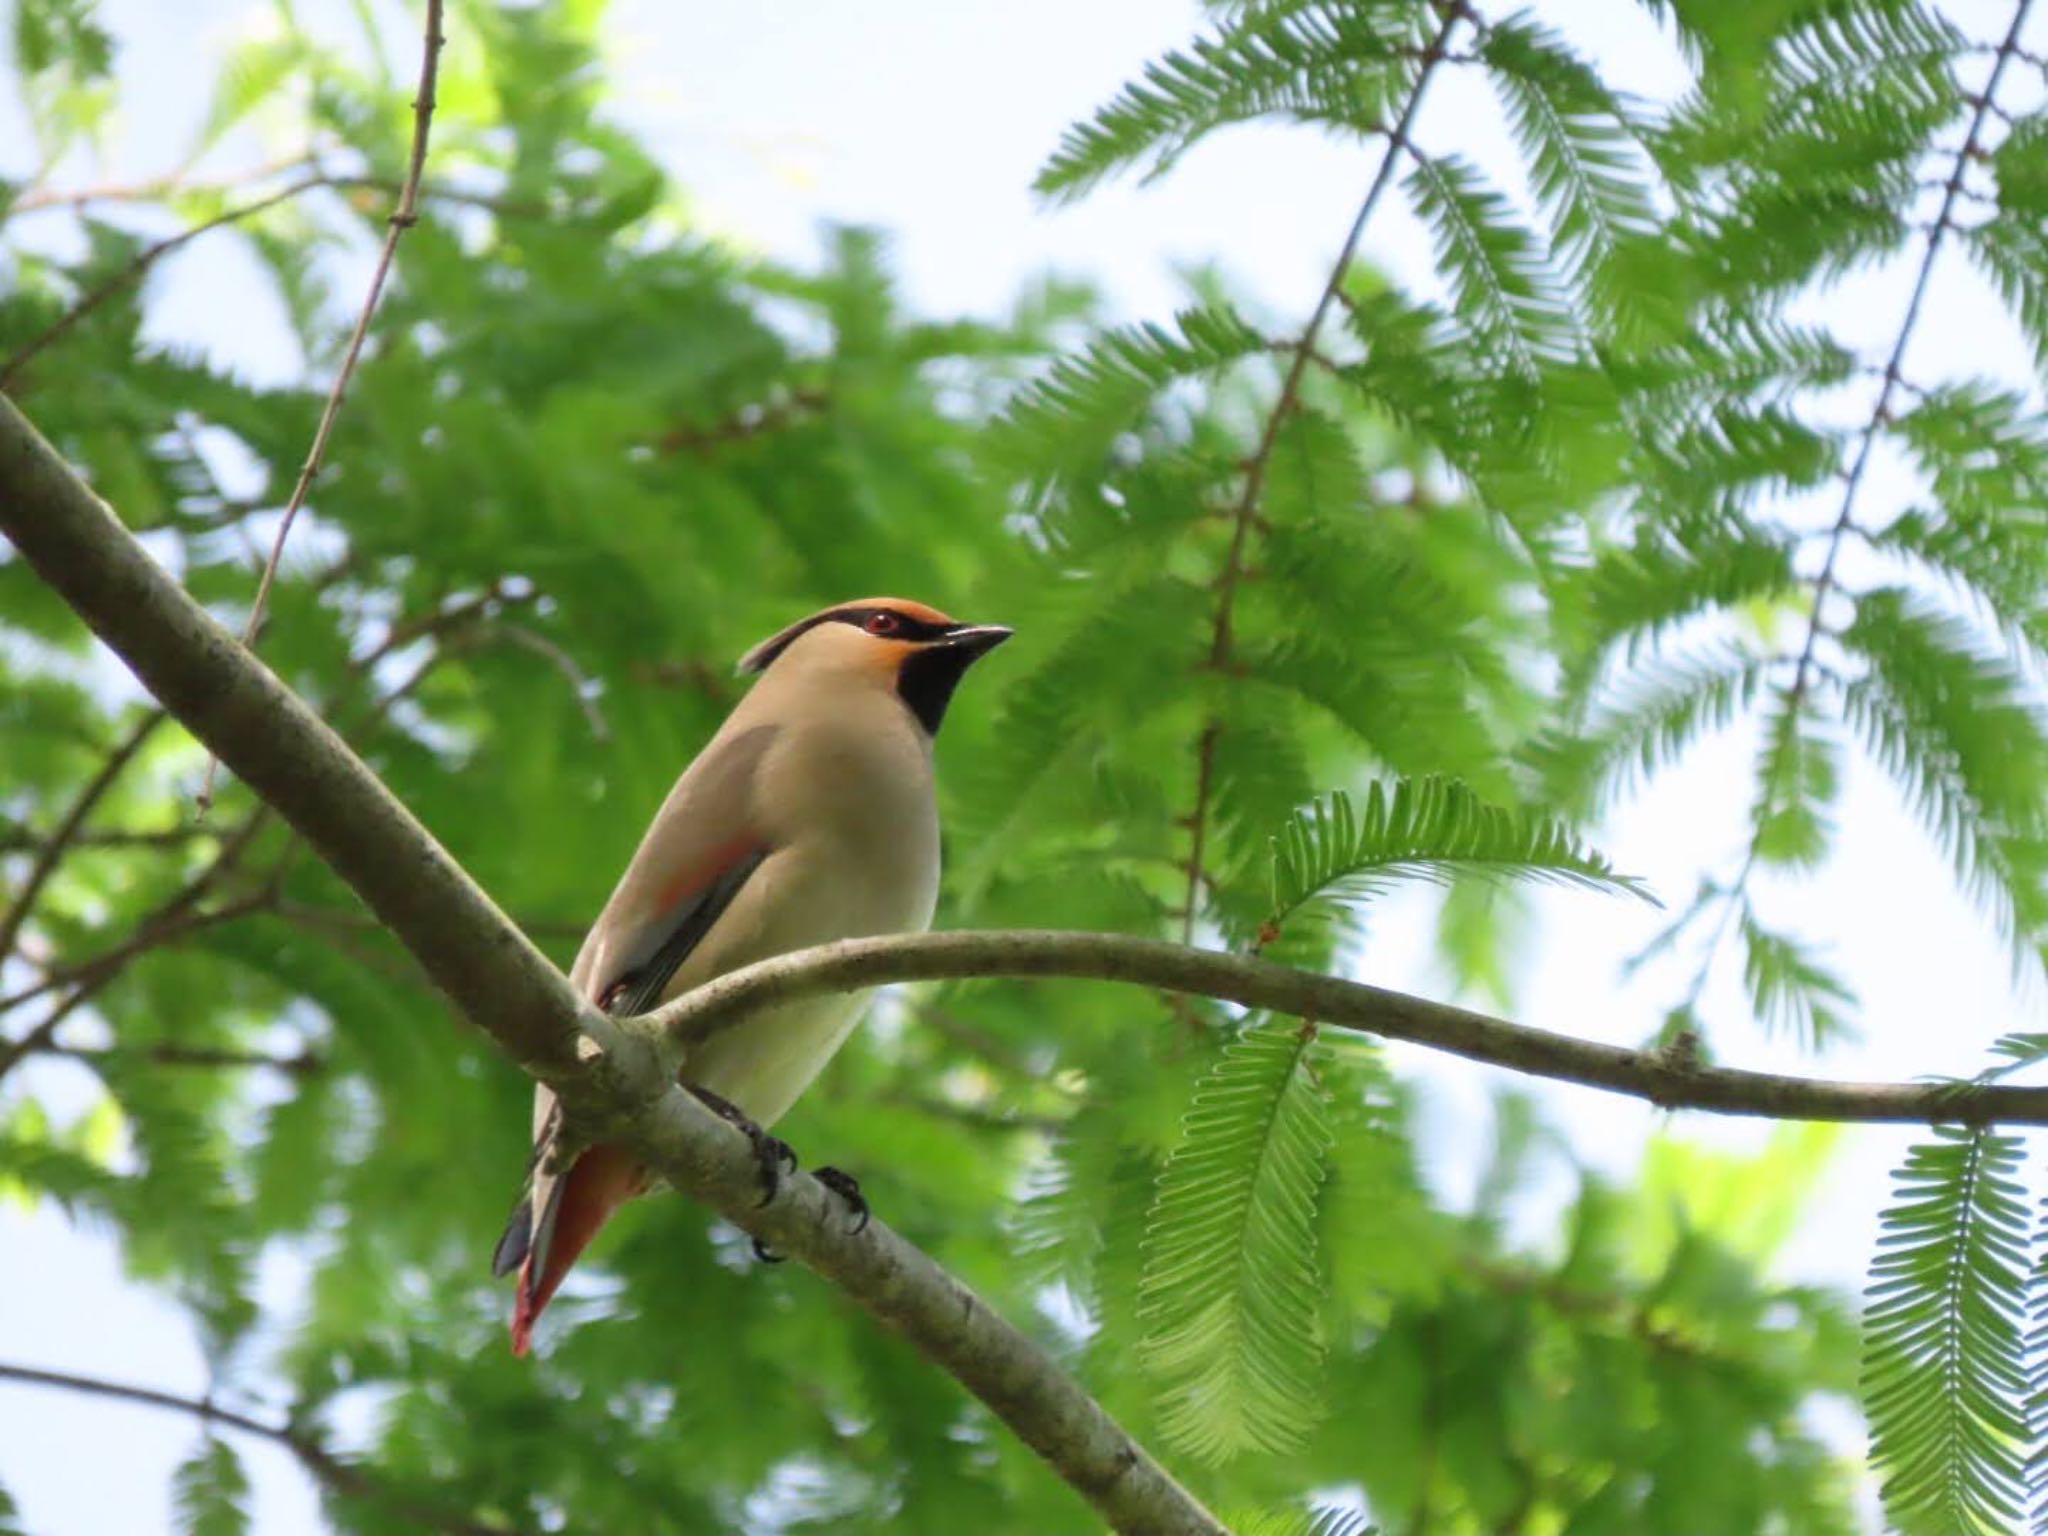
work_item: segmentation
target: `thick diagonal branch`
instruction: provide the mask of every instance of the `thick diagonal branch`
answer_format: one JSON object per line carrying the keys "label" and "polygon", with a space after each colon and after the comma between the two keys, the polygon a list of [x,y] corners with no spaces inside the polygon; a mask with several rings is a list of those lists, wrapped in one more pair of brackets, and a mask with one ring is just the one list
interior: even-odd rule
{"label": "thick diagonal branch", "polygon": [[325,723],[166,575],[13,406],[0,398],[0,530],[171,712],[295,829],[356,892],[466,1017],[559,1094],[573,1117],[626,1144],[673,1183],[755,1236],[817,1270],[980,1398],[1119,1532],[1222,1535],[1224,1529],[1053,1360],[921,1251],[878,1221],[849,1235],[836,1197],[808,1176],[792,1177],[770,1206],[756,1209],[758,1166],[748,1143],[663,1077],[653,1051],[621,1049],[592,1060],[592,1042],[634,1043],[582,1003],[564,978]]}

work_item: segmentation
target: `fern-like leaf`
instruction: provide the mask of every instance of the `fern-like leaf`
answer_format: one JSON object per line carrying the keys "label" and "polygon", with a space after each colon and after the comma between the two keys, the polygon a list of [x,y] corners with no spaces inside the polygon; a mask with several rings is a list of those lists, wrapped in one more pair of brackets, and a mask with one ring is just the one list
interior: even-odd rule
{"label": "fern-like leaf", "polygon": [[1320,1415],[1318,1380],[1323,1353],[1320,1312],[1323,1285],[1317,1260],[1315,1209],[1332,1135],[1329,1105],[1313,1063],[1316,1048],[1313,1027],[1267,1020],[1245,1029],[1198,1084],[1178,1144],[1163,1170],[1146,1237],[1138,1316],[1145,1329],[1142,1356],[1160,1391],[1160,1425],[1169,1442],[1202,1460],[1220,1463],[1246,1452],[1280,1453],[1295,1447]]}
{"label": "fern-like leaf", "polygon": [[1913,1148],[1895,1180],[1896,1200],[1885,1213],[1867,1294],[1864,1394],[1887,1513],[1908,1536],[2001,1536],[2017,1528],[2022,1504],[2025,1371],[2021,1320],[2026,1276],[2027,1211],[2018,1179],[2022,1141],[1985,1130],[1937,1129],[1936,1139]]}
{"label": "fern-like leaf", "polygon": [[1070,128],[1034,183],[1038,193],[1067,202],[1142,161],[1146,181],[1165,174],[1194,143],[1220,126],[1270,116],[1324,124],[1363,135],[1386,127],[1389,100],[1406,84],[1412,70],[1420,7],[1402,0],[1356,0],[1336,5],[1317,0],[1286,0],[1246,8],[1217,32],[1154,61],[1091,119]]}
{"label": "fern-like leaf", "polygon": [[1378,1528],[1370,1525],[1363,1516],[1347,1510],[1321,1508],[1301,1510],[1263,1510],[1240,1515],[1230,1521],[1229,1528],[1240,1536],[1373,1536]]}
{"label": "fern-like leaf", "polygon": [[1839,787],[1837,742],[1813,716],[1788,697],[1781,697],[1767,723],[1758,772],[1758,790],[1753,815],[1755,857],[1763,864],[1796,869],[1812,869],[1824,858],[1833,829],[1831,812]]}
{"label": "fern-like leaf", "polygon": [[1480,53],[1502,94],[1512,128],[1528,162],[1535,194],[1551,220],[1554,246],[1605,306],[1625,296],[1602,279],[1622,242],[1649,234],[1657,225],[1650,169],[1631,129],[1629,108],[1556,33],[1519,14],[1489,27]]}
{"label": "fern-like leaf", "polygon": [[1060,359],[1049,372],[1019,392],[998,428],[997,445],[1022,470],[1036,475],[1099,471],[1118,437],[1135,426],[1162,393],[1177,382],[1205,378],[1272,350],[1272,343],[1232,310],[1219,307],[1183,311],[1169,327],[1149,322],[1109,330],[1096,337],[1081,354]]}
{"label": "fern-like leaf", "polygon": [[1766,929],[1745,906],[1740,918],[1740,934],[1744,947],[1744,979],[1754,1013],[1770,1031],[1791,1030],[1805,1049],[1817,1050],[1854,1033],[1849,1023],[1856,1005],[1855,993],[1805,945],[1788,935]]}
{"label": "fern-like leaf", "polygon": [[243,1536],[249,1527],[246,1506],[249,1490],[248,1480],[234,1449],[220,1438],[211,1435],[178,1467],[173,1480],[174,1503],[183,1536]]}
{"label": "fern-like leaf", "polygon": [[2022,677],[2005,661],[1980,653],[1966,624],[1930,609],[1904,592],[1887,588],[1865,595],[1841,643],[1868,664],[1867,672],[1844,690],[1844,714],[1862,734],[1871,753],[1895,779],[1951,861],[1965,890],[1989,909],[2016,956],[2048,961],[2048,806],[2041,787],[2048,782],[2048,736]]}
{"label": "fern-like leaf", "polygon": [[1768,672],[1767,662],[1731,647],[1697,654],[1653,657],[1627,671],[1578,730],[1553,732],[1539,739],[1529,754],[1534,766],[1559,799],[1590,812],[1602,810],[1678,759],[1701,737],[1728,727],[1755,700]]}
{"label": "fern-like leaf", "polygon": [[1362,902],[1403,877],[1443,881],[1460,871],[1622,892],[1653,900],[1640,881],[1616,873],[1604,857],[1588,848],[1559,820],[1539,813],[1487,804],[1457,781],[1423,777],[1369,787],[1361,809],[1341,791],[1297,814],[1274,840],[1272,868],[1273,897],[1266,932],[1276,931],[1305,907],[1320,901]]}
{"label": "fern-like leaf", "polygon": [[1532,381],[1544,367],[1567,360],[1574,350],[1569,307],[1548,253],[1518,220],[1511,204],[1470,164],[1457,156],[1419,156],[1407,185],[1417,210],[1434,235],[1439,261],[1451,285],[1456,311],[1482,345],[1511,373]]}

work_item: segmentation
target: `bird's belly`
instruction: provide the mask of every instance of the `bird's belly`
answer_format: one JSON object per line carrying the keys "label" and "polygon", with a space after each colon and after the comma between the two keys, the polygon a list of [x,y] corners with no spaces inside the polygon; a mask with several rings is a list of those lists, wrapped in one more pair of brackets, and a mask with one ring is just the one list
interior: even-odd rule
{"label": "bird's belly", "polygon": [[870,996],[825,995],[778,1006],[746,1019],[693,1051],[682,1069],[682,1077],[725,1098],[764,1128],[779,1119],[801,1096],[857,1024]]}
{"label": "bird's belly", "polygon": [[[855,854],[805,845],[781,850],[766,859],[719,924],[717,939],[692,956],[669,989],[669,996],[759,959],[850,937],[925,930],[929,925],[936,897],[936,851],[885,846]],[[728,1100],[762,1127],[771,1124],[791,1107],[857,1025],[872,993],[826,994],[782,1004],[744,1018],[689,1053],[680,1077]]]}

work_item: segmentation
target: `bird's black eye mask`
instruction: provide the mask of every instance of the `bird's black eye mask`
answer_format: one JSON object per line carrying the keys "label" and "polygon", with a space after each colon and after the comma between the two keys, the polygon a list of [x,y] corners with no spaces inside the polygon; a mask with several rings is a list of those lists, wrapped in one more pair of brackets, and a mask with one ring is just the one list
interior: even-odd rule
{"label": "bird's black eye mask", "polygon": [[852,605],[815,614],[794,624],[750,651],[741,661],[738,668],[743,675],[758,675],[776,660],[799,636],[824,623],[845,623],[881,638],[925,643],[967,626],[936,623],[918,618],[899,609],[876,605]]}
{"label": "bird's black eye mask", "polygon": [[881,607],[856,607],[836,611],[828,616],[830,621],[847,623],[880,638],[919,642],[934,640],[969,626],[937,623],[920,619],[896,609]]}

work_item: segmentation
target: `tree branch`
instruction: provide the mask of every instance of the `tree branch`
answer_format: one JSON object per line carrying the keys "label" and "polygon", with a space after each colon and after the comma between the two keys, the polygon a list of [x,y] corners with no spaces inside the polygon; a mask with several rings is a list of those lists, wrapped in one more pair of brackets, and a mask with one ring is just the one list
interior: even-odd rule
{"label": "tree branch", "polygon": [[40,848],[19,892],[0,917],[0,964],[10,956],[44,885],[80,833],[87,818],[166,716],[161,709],[151,709],[108,755],[90,781],[83,788],[58,827]]}
{"label": "tree branch", "polygon": [[141,278],[158,261],[210,230],[250,218],[323,184],[320,177],[308,177],[274,192],[228,209],[189,228],[145,246],[127,264],[81,298],[58,319],[14,353],[0,368],[0,392],[13,390],[20,374],[34,359],[65,336],[97,308]]}
{"label": "tree branch", "polygon": [[[1234,597],[1244,575],[1244,556],[1280,430],[1295,405],[1323,323],[1338,298],[1366,229],[1391,179],[1394,166],[1410,143],[1409,134],[1433,73],[1445,59],[1450,35],[1469,10],[1462,0],[1452,0],[1441,7],[1441,21],[1433,39],[1420,53],[1415,81],[1391,130],[1381,159],[1317,301],[1297,341],[1291,344],[1292,359],[1254,451],[1243,467],[1244,480],[1232,517],[1232,533],[1217,584],[1217,600],[1205,668],[1226,672],[1232,663]],[[1191,845],[1183,923],[1183,943],[1192,943],[1201,902],[1216,750],[1224,727],[1220,720],[1211,717],[1196,740],[1196,800],[1188,821]]]}
{"label": "tree branch", "polygon": [[[194,842],[216,840],[221,835],[218,829],[194,824],[155,828],[111,828],[77,833],[67,840],[72,848],[119,849],[127,850],[181,847]],[[0,854],[31,852],[42,849],[49,840],[23,824],[0,821]]]}
{"label": "tree branch", "polygon": [[747,1140],[676,1087],[642,1039],[595,1012],[320,718],[169,578],[9,402],[0,398],[0,529],[172,713],[280,814],[364,900],[465,1016],[558,1093],[578,1132],[618,1139],[679,1188],[770,1245],[817,1270],[975,1394],[1119,1532],[1223,1536],[1223,1527],[1039,1347],[990,1310],[975,1294],[881,1221],[849,1234],[839,1199],[807,1175],[791,1176],[768,1207],[758,1207],[758,1166]]}
{"label": "tree branch", "polygon": [[801,387],[765,404],[750,404],[719,421],[706,425],[680,424],[669,429],[654,443],[655,451],[662,456],[685,454],[708,458],[719,448],[786,428],[824,410],[830,402],[830,392],[820,387]]}
{"label": "tree branch", "polygon": [[313,1477],[340,1495],[380,1503],[424,1527],[453,1536],[514,1536],[509,1527],[467,1518],[424,1504],[394,1488],[359,1464],[345,1460],[290,1423],[274,1424],[222,1406],[207,1398],[191,1398],[153,1388],[8,1363],[0,1363],[0,1379],[105,1397],[188,1414],[208,1424],[224,1426],[277,1444],[288,1450]]}
{"label": "tree branch", "polygon": [[1416,1044],[1514,1071],[1633,1096],[1666,1108],[1810,1121],[2048,1124],[2048,1087],[1833,1081],[1691,1064],[1672,1054],[1613,1046],[1520,1025],[1454,1006],[1256,959],[1121,934],[995,929],[849,940],[779,956],[725,974],[633,1023],[629,1029],[683,1052],[763,1007],[819,993],[854,991],[897,982],[969,978],[1061,978],[1112,981],[1232,1003]]}
{"label": "tree branch", "polygon": [[73,1046],[44,1041],[29,1048],[35,1052],[90,1063],[141,1062],[154,1067],[189,1068],[212,1070],[269,1069],[287,1076],[314,1076],[325,1070],[326,1062],[316,1053],[308,1049],[288,1056],[230,1048],[182,1046],[168,1042],[131,1046]]}

